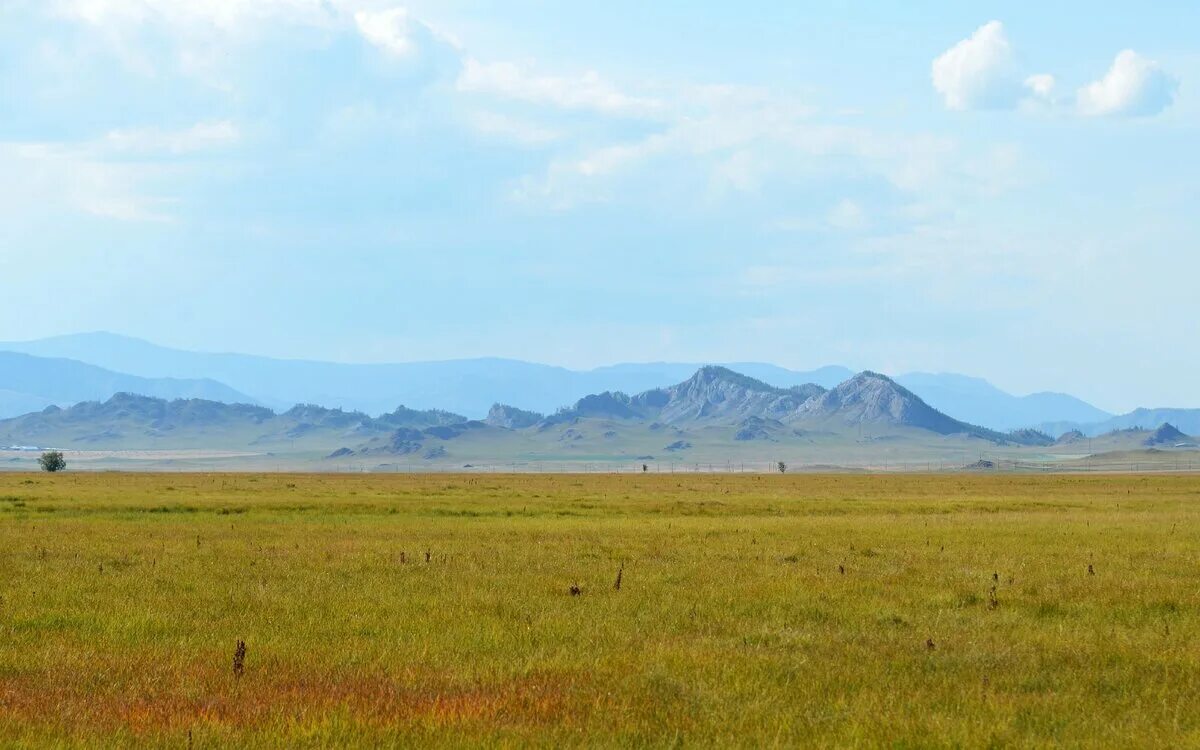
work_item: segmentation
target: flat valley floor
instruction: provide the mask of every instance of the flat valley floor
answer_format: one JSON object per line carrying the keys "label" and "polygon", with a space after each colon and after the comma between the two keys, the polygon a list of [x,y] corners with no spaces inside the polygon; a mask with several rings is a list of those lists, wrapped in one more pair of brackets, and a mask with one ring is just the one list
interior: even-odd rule
{"label": "flat valley floor", "polygon": [[992,746],[1200,747],[1200,477],[1181,475],[423,475],[71,474],[0,474],[0,746],[319,747],[502,746]]}

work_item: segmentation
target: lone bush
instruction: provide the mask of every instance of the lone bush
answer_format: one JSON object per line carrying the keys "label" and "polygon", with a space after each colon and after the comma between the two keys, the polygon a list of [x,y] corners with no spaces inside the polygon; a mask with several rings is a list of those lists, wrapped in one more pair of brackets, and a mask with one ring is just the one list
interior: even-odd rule
{"label": "lone bush", "polygon": [[49,451],[42,454],[38,462],[43,471],[53,473],[65,470],[67,465],[63,453],[56,451]]}

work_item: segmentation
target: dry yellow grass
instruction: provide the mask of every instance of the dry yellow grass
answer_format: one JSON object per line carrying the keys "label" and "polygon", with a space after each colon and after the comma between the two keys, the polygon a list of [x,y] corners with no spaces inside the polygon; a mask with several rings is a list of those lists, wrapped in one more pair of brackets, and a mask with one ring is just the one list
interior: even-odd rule
{"label": "dry yellow grass", "polygon": [[[563,745],[920,746],[1053,745],[1176,747],[1200,745],[1200,478],[1180,476],[305,476],[300,475],[0,475],[0,745],[156,746],[254,746]],[[233,674],[237,640],[247,641],[244,675]]]}

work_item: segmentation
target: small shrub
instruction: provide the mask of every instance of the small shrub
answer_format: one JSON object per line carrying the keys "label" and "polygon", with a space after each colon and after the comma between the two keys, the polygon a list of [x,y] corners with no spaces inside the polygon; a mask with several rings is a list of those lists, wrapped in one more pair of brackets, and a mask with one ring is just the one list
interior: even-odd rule
{"label": "small shrub", "polygon": [[49,451],[42,454],[38,462],[43,471],[50,473],[55,473],[65,470],[67,465],[63,453],[59,451]]}

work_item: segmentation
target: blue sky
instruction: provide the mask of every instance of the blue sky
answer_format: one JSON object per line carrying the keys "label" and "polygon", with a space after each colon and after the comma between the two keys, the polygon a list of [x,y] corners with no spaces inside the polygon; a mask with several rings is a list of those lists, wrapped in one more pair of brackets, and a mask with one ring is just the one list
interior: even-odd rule
{"label": "blue sky", "polygon": [[502,2],[327,0],[8,0],[0,4],[0,189],[0,340],[106,328],[180,347],[356,361],[387,361],[498,355],[579,367],[631,360],[768,361],[800,369],[833,363],[889,371],[955,371],[980,375],[1011,391],[1067,390],[1112,410],[1141,405],[1196,406],[1200,197],[1199,5],[1191,3],[904,3]]}

